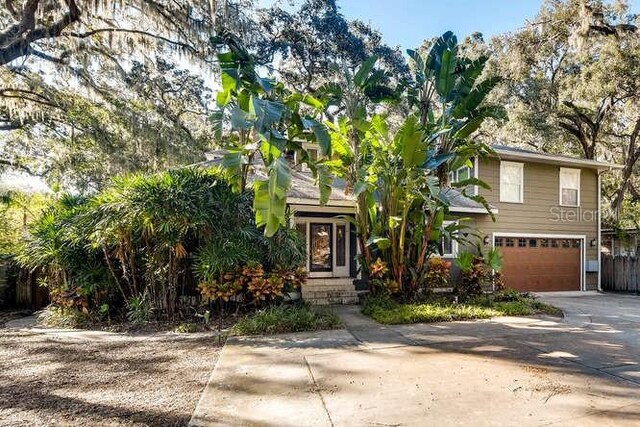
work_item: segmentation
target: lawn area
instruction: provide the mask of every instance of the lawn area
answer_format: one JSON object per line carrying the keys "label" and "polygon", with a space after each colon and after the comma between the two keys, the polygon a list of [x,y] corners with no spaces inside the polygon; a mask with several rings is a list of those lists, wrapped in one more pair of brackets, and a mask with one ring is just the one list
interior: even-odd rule
{"label": "lawn area", "polygon": [[86,331],[73,331],[64,333],[49,331],[3,329],[0,323],[0,425],[28,426],[59,425],[121,426],[140,425],[174,426],[187,424],[208,378],[216,363],[220,349],[218,340],[212,333],[194,334],[154,333],[150,334],[112,334],[94,331],[89,334],[100,334],[87,337]]}
{"label": "lawn area", "polygon": [[309,331],[332,329],[336,329],[342,327],[342,322],[337,314],[328,309],[314,307],[304,305],[284,305],[271,307],[257,311],[239,320],[234,326],[231,331],[231,335],[265,335]]}
{"label": "lawn area", "polygon": [[363,306],[362,312],[382,324],[402,324],[440,322],[490,318],[500,316],[524,316],[538,314],[546,314],[561,316],[562,312],[557,308],[541,302],[530,296],[510,292],[473,298],[465,303],[456,303],[450,298],[433,298],[424,302],[408,303],[400,303],[387,298],[379,298],[371,297],[366,300]]}

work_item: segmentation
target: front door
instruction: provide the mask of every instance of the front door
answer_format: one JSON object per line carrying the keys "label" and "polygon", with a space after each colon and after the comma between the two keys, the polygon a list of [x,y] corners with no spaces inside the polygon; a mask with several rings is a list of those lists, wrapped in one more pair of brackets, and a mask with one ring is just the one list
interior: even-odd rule
{"label": "front door", "polygon": [[333,223],[310,223],[309,256],[309,270],[311,273],[324,272],[322,273],[332,272],[333,268]]}
{"label": "front door", "polygon": [[308,255],[308,263],[307,268],[310,273],[310,277],[349,277],[350,273],[349,262],[350,258],[349,247],[349,225],[345,220],[331,219],[300,218],[296,220],[296,227],[306,236]]}

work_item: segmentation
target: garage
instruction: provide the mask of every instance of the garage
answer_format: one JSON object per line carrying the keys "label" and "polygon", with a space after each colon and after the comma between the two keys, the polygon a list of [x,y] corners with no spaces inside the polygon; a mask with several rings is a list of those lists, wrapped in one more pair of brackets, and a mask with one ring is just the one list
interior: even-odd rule
{"label": "garage", "polygon": [[503,280],[506,287],[522,291],[575,291],[581,289],[581,265],[582,239],[560,238],[542,238],[522,236],[523,237],[495,237],[495,246],[499,248],[503,256]]}

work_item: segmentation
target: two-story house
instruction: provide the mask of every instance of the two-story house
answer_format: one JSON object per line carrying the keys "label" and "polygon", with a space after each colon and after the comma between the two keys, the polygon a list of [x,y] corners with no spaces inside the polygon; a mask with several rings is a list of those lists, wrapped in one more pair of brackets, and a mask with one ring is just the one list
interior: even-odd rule
{"label": "two-story house", "polygon": [[[525,291],[573,291],[598,289],[600,282],[600,210],[601,174],[618,166],[602,162],[536,152],[504,146],[494,146],[498,158],[477,159],[471,168],[465,167],[451,173],[451,180],[456,181],[473,176],[487,183],[491,189],[477,188],[469,190],[478,192],[490,203],[495,222],[484,207],[452,191],[450,211],[455,217],[480,235],[480,245],[487,249],[493,246],[499,247],[504,259],[503,279],[507,287]],[[310,280],[302,295],[318,302],[345,302],[353,300],[353,288],[349,283],[357,274],[354,258],[357,250],[354,230],[343,217],[353,212],[353,200],[337,185],[328,204],[324,207],[318,204],[318,193],[311,178],[302,173],[295,177],[290,203],[294,211],[297,227],[306,235],[309,253]],[[455,258],[459,250],[457,242],[448,239],[443,242],[443,257]]]}
{"label": "two-story house", "polygon": [[[574,291],[600,289],[600,210],[601,174],[618,166],[602,162],[541,153],[504,146],[494,146],[497,158],[476,159],[472,167],[465,167],[451,173],[452,182],[475,177],[487,183],[491,189],[475,187],[469,191],[479,192],[490,204],[495,221],[483,206],[452,190],[449,196],[451,221],[460,221],[480,236],[479,245],[485,249],[499,247],[504,259],[503,279],[507,287],[525,291]],[[344,193],[344,184],[336,179],[329,202],[322,207],[319,203],[319,191],[310,173],[304,170],[294,170],[287,202],[294,213],[295,226],[306,236],[308,255],[307,267],[310,279],[302,291],[304,299],[319,303],[347,303],[357,301],[358,273],[356,262],[357,248],[354,226],[344,217],[353,215],[355,206],[353,196]],[[446,239],[442,243],[443,258],[455,258],[459,250],[456,240]]]}
{"label": "two-story house", "polygon": [[472,170],[467,172],[490,185],[490,190],[480,188],[479,192],[494,209],[495,221],[486,213],[468,212],[469,226],[478,230],[483,240],[482,245],[499,247],[504,259],[503,273],[505,286],[519,290],[534,291],[596,290],[600,286],[600,214],[601,174],[618,166],[596,161],[541,153],[504,146],[493,146],[499,158],[481,159]]}

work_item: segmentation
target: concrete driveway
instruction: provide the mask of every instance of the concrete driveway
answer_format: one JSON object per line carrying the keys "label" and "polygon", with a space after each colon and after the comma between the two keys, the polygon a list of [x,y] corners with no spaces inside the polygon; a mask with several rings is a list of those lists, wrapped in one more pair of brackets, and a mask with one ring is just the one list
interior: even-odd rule
{"label": "concrete driveway", "polygon": [[554,318],[500,318],[487,321],[461,322],[383,327],[360,315],[357,307],[344,307],[339,309],[347,325],[346,330],[284,335],[272,337],[234,338],[227,343],[191,421],[191,425],[356,426],[490,425],[501,426],[558,425],[640,425],[640,298],[625,296],[593,295],[581,296],[548,294],[541,297],[568,311],[567,322]]}

